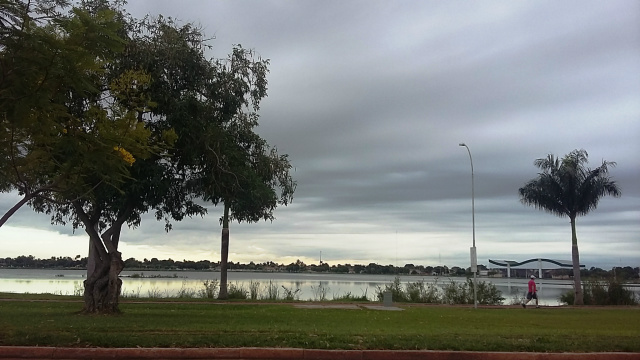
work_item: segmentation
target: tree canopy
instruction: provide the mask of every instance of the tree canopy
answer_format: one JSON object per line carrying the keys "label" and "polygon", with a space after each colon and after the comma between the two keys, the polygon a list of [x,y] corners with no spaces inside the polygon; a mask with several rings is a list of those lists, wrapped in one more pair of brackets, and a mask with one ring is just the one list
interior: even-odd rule
{"label": "tree canopy", "polygon": [[23,204],[37,197],[51,199],[58,192],[58,198],[70,199],[83,196],[95,186],[86,177],[98,178],[100,184],[117,187],[129,176],[129,168],[134,158],[145,154],[148,131],[136,121],[134,114],[122,107],[116,98],[126,96],[136,79],[124,76],[110,80],[105,67],[124,49],[124,41],[117,35],[120,25],[115,19],[115,13],[106,9],[95,14],[76,7],[64,15],[45,5],[57,3],[42,1],[30,2],[8,1],[3,9],[13,10],[0,16],[4,19],[0,39],[0,64],[2,71],[0,82],[0,113],[2,124],[0,128],[0,189],[4,192],[16,190],[25,197],[0,220],[0,226]]}

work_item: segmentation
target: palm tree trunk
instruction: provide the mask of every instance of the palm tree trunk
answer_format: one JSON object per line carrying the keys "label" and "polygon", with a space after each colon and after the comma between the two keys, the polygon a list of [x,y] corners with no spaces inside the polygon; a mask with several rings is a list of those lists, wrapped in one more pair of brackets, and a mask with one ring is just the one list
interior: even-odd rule
{"label": "palm tree trunk", "polygon": [[572,236],[572,259],[575,297],[574,295],[574,305],[584,305],[582,286],[581,282],[579,253],[577,241],[575,216],[570,218],[571,222]]}
{"label": "palm tree trunk", "polygon": [[221,246],[220,286],[219,299],[228,299],[227,278],[228,257],[229,245],[229,207],[225,202],[224,207],[223,224]]}

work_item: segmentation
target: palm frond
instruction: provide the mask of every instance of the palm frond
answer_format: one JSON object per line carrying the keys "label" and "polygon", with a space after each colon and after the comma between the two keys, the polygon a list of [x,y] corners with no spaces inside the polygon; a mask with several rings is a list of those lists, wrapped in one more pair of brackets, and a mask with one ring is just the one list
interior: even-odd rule
{"label": "palm frond", "polygon": [[574,150],[560,159],[551,154],[546,157],[535,160],[534,165],[541,170],[537,178],[531,180],[519,189],[520,200],[523,204],[535,207],[561,217],[568,216],[572,218],[578,215],[585,215],[596,208],[599,201],[603,196],[608,195],[619,197],[621,192],[615,181],[608,176],[610,166],[614,167],[617,163],[604,161],[601,166],[593,170],[586,167],[588,160],[588,153],[584,150]]}

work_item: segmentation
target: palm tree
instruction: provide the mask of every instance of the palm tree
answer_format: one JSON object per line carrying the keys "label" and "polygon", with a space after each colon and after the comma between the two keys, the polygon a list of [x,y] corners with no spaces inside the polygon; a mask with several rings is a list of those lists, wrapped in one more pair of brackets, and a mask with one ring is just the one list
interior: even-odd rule
{"label": "palm tree", "polygon": [[569,216],[572,232],[572,260],[575,292],[574,305],[583,305],[583,295],[580,276],[580,265],[576,231],[576,216],[585,215],[596,208],[600,198],[606,195],[617,197],[621,196],[621,191],[615,182],[608,175],[609,167],[614,167],[616,163],[603,160],[602,165],[592,170],[585,166],[588,162],[588,153],[584,150],[574,150],[560,159],[550,154],[545,158],[538,159],[533,163],[542,171],[537,178],[531,180],[519,189],[520,200],[523,204],[535,207],[561,217]]}

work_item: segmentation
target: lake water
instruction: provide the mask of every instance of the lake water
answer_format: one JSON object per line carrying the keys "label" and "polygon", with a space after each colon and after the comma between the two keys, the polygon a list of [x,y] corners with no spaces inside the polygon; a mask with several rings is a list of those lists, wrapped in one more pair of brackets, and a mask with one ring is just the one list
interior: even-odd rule
{"label": "lake water", "polygon": [[[301,300],[319,300],[323,291],[327,300],[349,293],[354,296],[366,295],[370,300],[375,300],[377,288],[383,288],[394,281],[395,276],[387,275],[308,273],[234,272],[228,272],[228,283],[249,289],[251,281],[260,283],[261,293],[266,293],[265,288],[271,283],[278,288],[281,297],[284,293],[283,286],[292,291],[299,289],[298,295]],[[181,291],[196,293],[204,289],[203,282],[207,280],[219,280],[220,272],[198,271],[122,271],[123,286],[122,293],[127,296],[149,297],[153,295],[157,297],[174,297]],[[85,270],[0,269],[0,292],[72,295],[82,290],[82,284],[86,274]],[[540,305],[553,306],[561,305],[558,300],[562,294],[572,289],[572,280],[537,279]],[[528,279],[486,278],[479,278],[478,281],[486,281],[494,283],[505,299],[504,304],[513,303],[514,299],[526,293]],[[400,276],[401,283],[421,281],[428,283],[447,284],[451,281],[462,282],[465,278],[453,277],[415,276]],[[640,288],[636,287],[631,289],[640,294]],[[132,278],[135,273],[144,277]]]}

